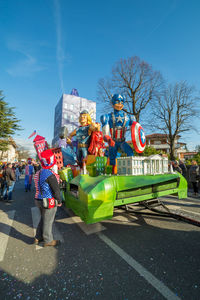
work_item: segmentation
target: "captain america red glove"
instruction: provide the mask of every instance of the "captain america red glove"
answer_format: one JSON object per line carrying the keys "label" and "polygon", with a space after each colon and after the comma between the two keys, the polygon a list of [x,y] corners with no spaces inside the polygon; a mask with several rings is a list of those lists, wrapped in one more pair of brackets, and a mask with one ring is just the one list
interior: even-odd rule
{"label": "captain america red glove", "polygon": [[110,136],[106,135],[104,137],[104,141],[108,143],[110,145],[108,146],[114,147],[115,145],[115,143]]}

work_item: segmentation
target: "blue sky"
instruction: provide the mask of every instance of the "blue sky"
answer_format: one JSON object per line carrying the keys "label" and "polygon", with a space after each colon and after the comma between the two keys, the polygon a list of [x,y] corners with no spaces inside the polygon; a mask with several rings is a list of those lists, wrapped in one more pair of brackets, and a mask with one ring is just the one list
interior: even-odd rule
{"label": "blue sky", "polygon": [[[194,85],[200,91],[200,19],[199,15],[200,5],[199,0],[139,0],[103,0],[99,1],[41,0],[0,0],[0,90],[4,91],[5,99],[10,105],[16,107],[15,111],[24,130],[14,137],[22,144],[33,143],[26,138],[36,129],[38,134],[45,136],[49,143],[53,137],[53,128],[54,108],[63,93],[70,93],[73,88],[77,88],[80,96],[96,101],[97,93],[97,84],[99,79],[110,75],[112,67],[120,58],[127,58],[135,55],[152,65],[153,69],[159,71],[169,83],[186,79],[189,84]],[[190,149],[194,149],[195,144],[200,144],[199,137],[193,132],[181,139],[187,143]],[[97,120],[101,114],[100,107],[97,106]],[[199,121],[196,125],[200,132]]]}

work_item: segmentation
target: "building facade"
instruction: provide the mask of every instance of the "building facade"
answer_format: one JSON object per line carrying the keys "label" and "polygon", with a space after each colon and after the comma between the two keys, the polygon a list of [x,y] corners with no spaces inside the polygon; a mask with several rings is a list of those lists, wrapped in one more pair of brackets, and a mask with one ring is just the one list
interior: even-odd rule
{"label": "building facade", "polygon": [[18,157],[17,146],[14,140],[10,138],[10,142],[8,146],[8,150],[4,152],[0,151],[0,161],[8,163],[7,162],[15,163],[14,162],[18,161]]}
{"label": "building facade", "polygon": [[57,104],[55,108],[54,121],[54,137],[52,141],[52,146],[57,146],[59,138],[61,127],[66,126],[68,131],[68,133],[70,133],[79,126],[79,118],[80,112],[87,109],[91,116],[93,121],[97,120],[96,119],[96,102],[89,100],[85,98],[79,97],[77,92],[77,90],[75,94],[73,89],[71,94],[63,94],[61,98]]}
{"label": "building facade", "polygon": [[193,157],[199,153],[197,152],[193,152],[195,151],[191,152],[193,151],[189,152],[186,152],[181,155],[181,160],[186,160],[195,158]]}
{"label": "building facade", "polygon": [[[168,135],[166,134],[154,133],[156,134],[152,134],[146,135],[146,145],[149,146],[150,146],[163,153],[169,154],[170,148],[168,141]],[[183,155],[182,154],[186,152],[186,143],[179,142],[179,140],[180,136],[177,136],[177,138],[175,141],[175,154],[180,160]]]}

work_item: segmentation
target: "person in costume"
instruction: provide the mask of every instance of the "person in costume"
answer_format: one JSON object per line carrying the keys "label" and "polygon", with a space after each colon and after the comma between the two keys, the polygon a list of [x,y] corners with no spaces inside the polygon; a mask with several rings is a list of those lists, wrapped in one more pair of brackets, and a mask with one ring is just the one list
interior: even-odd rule
{"label": "person in costume", "polygon": [[124,106],[124,98],[122,95],[118,94],[114,94],[111,101],[113,106],[114,110],[113,112],[108,114],[102,115],[100,119],[102,124],[102,133],[103,131],[104,140],[108,143],[109,147],[108,152],[108,156],[110,160],[110,164],[114,166],[115,166],[118,149],[120,149],[128,155],[126,156],[134,156],[133,150],[132,149],[129,144],[125,142],[125,134],[128,127],[130,127],[135,120],[135,117],[127,114],[122,110]]}
{"label": "person in costume", "polygon": [[[57,206],[61,206],[62,204],[62,200],[60,195],[59,180],[59,175],[53,172],[52,169],[56,163],[56,159],[54,154],[49,148],[41,153],[41,159],[42,169],[37,172],[34,176],[35,188],[36,188],[35,199],[35,205],[39,208],[40,212],[40,220],[36,230],[36,236],[35,234],[34,244],[38,244],[44,240],[44,247],[49,246],[55,246],[60,244],[60,241],[53,238],[52,228],[55,216],[57,210]],[[51,205],[51,208],[43,208],[43,198],[46,198]],[[55,207],[55,198],[59,202]]]}
{"label": "person in costume", "polygon": [[31,191],[32,178],[34,170],[34,168],[32,164],[32,159],[30,158],[28,158],[27,164],[25,168],[25,191],[28,192],[26,191]]}
{"label": "person in costume", "polygon": [[89,114],[87,110],[83,110],[80,114],[79,121],[80,125],[78,129],[76,129],[68,136],[67,141],[68,144],[72,143],[71,139],[75,135],[78,142],[77,155],[77,160],[78,164],[82,169],[83,164],[83,161],[87,158],[88,152],[88,148],[90,143],[90,139],[92,131],[94,131],[96,127],[92,122],[91,116]]}

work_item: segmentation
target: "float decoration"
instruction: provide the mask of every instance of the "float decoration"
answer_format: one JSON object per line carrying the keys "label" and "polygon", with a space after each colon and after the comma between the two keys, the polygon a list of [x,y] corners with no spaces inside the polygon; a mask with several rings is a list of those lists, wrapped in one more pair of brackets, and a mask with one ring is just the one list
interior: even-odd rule
{"label": "float decoration", "polygon": [[144,131],[142,127],[138,122],[134,121],[131,127],[131,135],[134,148],[137,153],[142,153],[144,150],[146,145],[146,141]]}

